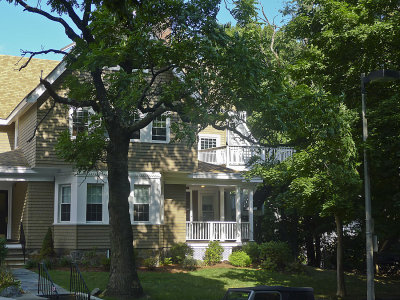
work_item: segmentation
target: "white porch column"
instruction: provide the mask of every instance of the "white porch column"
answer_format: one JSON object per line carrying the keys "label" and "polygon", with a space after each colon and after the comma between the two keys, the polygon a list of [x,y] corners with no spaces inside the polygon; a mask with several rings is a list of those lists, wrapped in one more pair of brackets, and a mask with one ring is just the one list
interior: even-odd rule
{"label": "white porch column", "polygon": [[192,224],[193,220],[193,201],[192,190],[189,190],[190,196],[190,221]]}
{"label": "white porch column", "polygon": [[254,220],[253,199],[254,192],[252,188],[250,189],[249,190],[249,227],[250,225],[249,232],[249,239],[250,241],[254,241]]}
{"label": "white porch column", "polygon": [[225,217],[224,200],[225,200],[224,197],[224,189],[225,191],[224,187],[220,187],[219,189],[219,193],[220,197],[219,196],[220,202],[220,221],[225,221]]}
{"label": "white porch column", "polygon": [[236,187],[235,203],[236,213],[237,232],[237,237],[236,241],[239,242],[241,242],[241,192],[240,194],[241,190],[240,187]]}

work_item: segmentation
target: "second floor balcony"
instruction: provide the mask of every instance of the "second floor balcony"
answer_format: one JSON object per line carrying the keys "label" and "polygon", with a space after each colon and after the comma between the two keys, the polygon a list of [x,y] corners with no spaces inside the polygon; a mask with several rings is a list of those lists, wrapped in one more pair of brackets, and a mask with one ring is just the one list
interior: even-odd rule
{"label": "second floor balcony", "polygon": [[257,159],[264,162],[266,159],[270,159],[278,161],[282,161],[293,155],[295,151],[293,148],[287,147],[271,147],[249,146],[224,146],[222,147],[218,147],[201,150],[198,150],[198,159],[204,162],[217,165],[226,165],[226,167],[238,170],[245,170],[252,159]]}

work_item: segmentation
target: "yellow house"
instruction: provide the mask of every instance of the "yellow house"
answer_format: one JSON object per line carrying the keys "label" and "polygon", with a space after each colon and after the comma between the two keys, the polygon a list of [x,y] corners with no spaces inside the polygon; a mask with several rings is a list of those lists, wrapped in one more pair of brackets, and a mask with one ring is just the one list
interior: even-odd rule
{"label": "yellow house", "polygon": [[[39,59],[32,59],[28,67],[19,72],[14,65],[20,57],[0,55],[0,237],[5,237],[11,247],[19,247],[20,240],[29,252],[40,249],[46,231],[52,227],[55,248],[59,253],[96,248],[105,250],[109,248],[108,185],[106,171],[77,174],[71,166],[57,157],[54,148],[60,133],[69,129],[72,139],[82,124],[82,117],[88,112],[84,110],[73,110],[63,105],[58,105],[45,117],[51,104],[45,89],[39,82],[40,74],[56,87],[62,81],[65,68],[62,62]],[[231,133],[207,128],[199,134],[198,145],[192,146],[171,142],[170,119],[166,118],[151,123],[132,138],[129,156],[129,177],[131,184],[129,203],[134,242],[136,249],[151,249],[159,251],[169,248],[173,243],[186,242],[195,249],[195,258],[201,259],[208,242],[212,240],[219,240],[225,248],[224,259],[228,257],[233,247],[253,239],[253,195],[258,181],[246,182],[239,171],[245,169],[245,163],[255,150],[254,146],[240,140]],[[290,151],[282,148],[282,160]],[[266,149],[256,148],[262,153]]]}

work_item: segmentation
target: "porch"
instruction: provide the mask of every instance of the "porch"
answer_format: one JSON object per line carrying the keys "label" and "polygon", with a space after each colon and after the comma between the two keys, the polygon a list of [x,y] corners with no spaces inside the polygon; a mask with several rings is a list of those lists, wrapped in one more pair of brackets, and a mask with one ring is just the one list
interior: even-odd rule
{"label": "porch", "polygon": [[253,233],[254,229],[253,222],[253,195],[254,193],[252,188],[231,187],[217,186],[207,186],[203,185],[197,186],[193,185],[187,187],[186,196],[186,241],[197,242],[211,241],[232,242],[241,243],[245,241],[253,240]]}

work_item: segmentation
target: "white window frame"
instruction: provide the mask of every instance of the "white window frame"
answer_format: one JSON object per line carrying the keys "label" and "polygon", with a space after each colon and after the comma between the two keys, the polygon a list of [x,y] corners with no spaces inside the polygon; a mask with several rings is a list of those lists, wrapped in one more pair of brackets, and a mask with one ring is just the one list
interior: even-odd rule
{"label": "white window frame", "polygon": [[[71,184],[60,184],[59,187],[59,201],[58,218],[58,222],[61,223],[69,223],[71,222],[72,208],[72,188]],[[68,221],[62,220],[62,205],[66,205],[64,204],[69,204],[70,208],[69,213],[69,219]],[[70,196],[69,203],[63,203],[63,189],[67,187],[69,187],[70,191]]]}
{"label": "white window frame", "polygon": [[[165,144],[170,142],[170,121],[171,123],[170,117],[166,117],[166,140],[153,140],[152,137],[153,122],[149,123],[150,124],[140,130],[140,139],[130,139],[131,142],[155,143],[161,143]],[[146,115],[142,115],[140,117],[142,118]]]}
{"label": "white window frame", "polygon": [[[69,130],[71,139],[76,139],[76,135],[73,135],[73,115],[74,111],[79,112],[86,110],[88,111],[88,117],[91,117],[89,116],[95,113],[91,107],[80,107],[78,108],[70,107],[69,112],[69,117],[68,115],[69,123]],[[88,127],[90,124],[90,120],[88,120]]]}
{"label": "white window frame", "polygon": [[[133,195],[132,212],[132,220],[134,223],[138,223],[140,222],[145,223],[149,223],[150,221],[150,217],[151,209],[150,211],[151,199],[151,185],[143,184],[134,184],[133,193],[134,197]],[[135,216],[134,218],[135,212],[135,205],[140,205],[143,204],[148,205],[148,220],[135,220]],[[135,189],[140,187],[145,187],[147,188],[148,196],[148,203],[138,202],[137,201],[135,194]]]}
{"label": "white window frame", "polygon": [[[87,183],[86,188],[86,213],[85,211],[86,218],[85,216],[86,223],[103,223],[104,221],[104,184],[98,183]],[[89,185],[97,186],[101,186],[101,202],[99,203],[94,203],[97,204],[101,204],[101,220],[88,220],[87,216],[88,202],[88,189]]]}
{"label": "white window frame", "polygon": [[[220,147],[221,145],[221,136],[217,134],[199,134],[198,137],[199,141],[198,142],[198,150],[201,150],[201,139],[215,139],[216,141],[216,147]],[[212,148],[207,148],[210,149]],[[205,150],[207,149],[202,149]]]}

